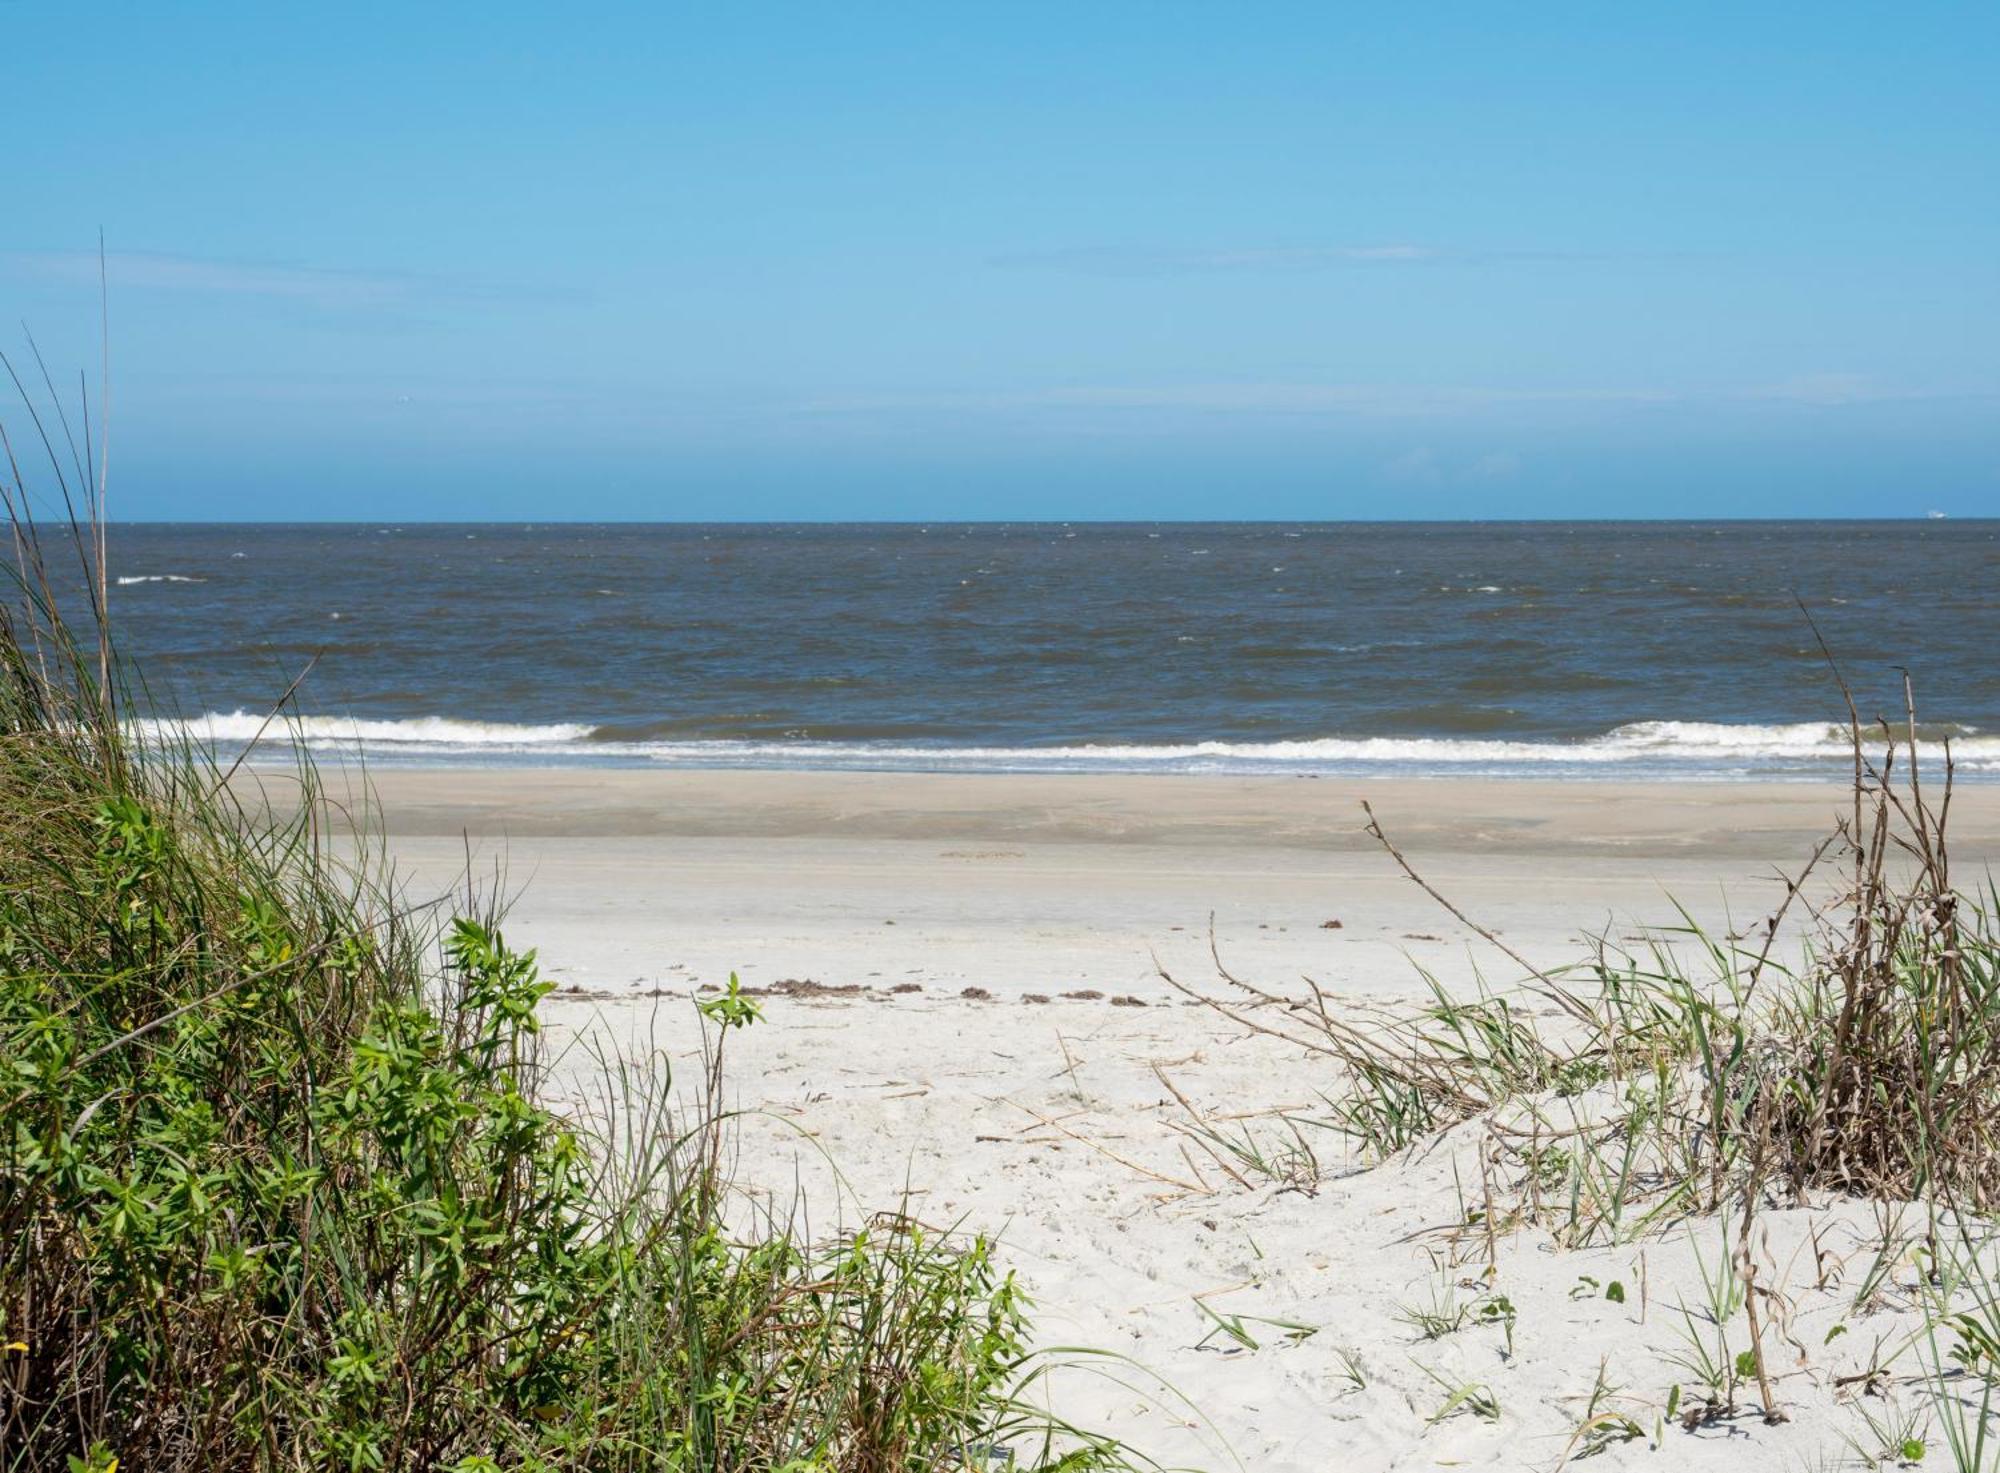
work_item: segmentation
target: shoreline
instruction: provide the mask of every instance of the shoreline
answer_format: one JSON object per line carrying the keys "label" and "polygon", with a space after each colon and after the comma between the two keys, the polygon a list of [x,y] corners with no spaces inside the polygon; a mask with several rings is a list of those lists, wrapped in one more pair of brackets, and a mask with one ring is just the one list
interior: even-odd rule
{"label": "shoreline", "polygon": [[[1669,852],[1780,858],[1783,844],[1814,841],[1853,801],[1846,781],[1416,776],[1333,777],[1175,773],[980,773],[828,770],[529,767],[374,767],[326,762],[320,772],[331,794],[355,806],[373,793],[389,835],[455,834],[584,837],[926,837],[1004,833],[1044,841],[1214,843],[1243,838],[1309,848],[1368,848],[1361,805],[1365,801],[1400,832],[1427,835],[1451,848],[1563,852],[1659,846]],[[1953,833],[1979,853],[2000,856],[2000,786],[1965,781],[1954,788]],[[265,783],[282,793],[288,769],[246,768],[237,785]]]}
{"label": "shoreline", "polygon": [[[374,828],[416,898],[449,892],[470,868],[515,895],[510,921],[564,984],[626,993],[729,975],[853,985],[895,976],[1010,995],[1106,987],[1155,996],[1158,970],[1209,971],[1208,933],[1233,965],[1383,995],[1407,994],[1417,983],[1412,961],[1453,984],[1470,982],[1479,964],[1452,918],[1407,879],[1365,827],[1364,799],[1407,859],[1478,921],[1501,931],[1538,965],[1560,965],[1586,954],[1589,933],[1679,922],[1683,905],[1703,924],[1727,930],[1767,908],[1852,799],[1837,787],[1477,781],[746,772],[453,770],[417,771],[326,771],[329,794]],[[2000,788],[1964,790],[1953,799],[1954,854],[1968,875],[2000,860]]]}

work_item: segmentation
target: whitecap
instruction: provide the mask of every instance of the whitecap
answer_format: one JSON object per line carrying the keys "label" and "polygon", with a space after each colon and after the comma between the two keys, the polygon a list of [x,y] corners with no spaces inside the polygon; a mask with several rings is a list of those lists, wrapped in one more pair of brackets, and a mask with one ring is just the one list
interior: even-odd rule
{"label": "whitecap", "polygon": [[[264,733],[266,751],[281,752],[289,739],[316,750],[425,761],[514,759],[592,763],[631,762],[702,768],[970,771],[1393,775],[1397,773],[1548,774],[1698,778],[1762,776],[1829,778],[1841,775],[1852,755],[1846,726],[1819,722],[1768,725],[1667,721],[1634,722],[1588,738],[1561,740],[1419,736],[1326,736],[1257,742],[1110,743],[956,746],[905,743],[735,739],[611,741],[595,739],[596,727],[580,723],[510,724],[434,716],[400,719],[310,716],[274,721]],[[185,723],[141,722],[142,734],[156,739],[178,732],[221,747],[249,742],[266,726],[266,715],[238,710]],[[1961,775],[2000,775],[2000,737],[1961,727],[1952,730],[1952,755]],[[1919,755],[1928,763],[1942,758],[1940,743],[1920,742]]]}
{"label": "whitecap", "polygon": [[333,716],[282,717],[272,722],[266,713],[239,709],[226,713],[209,713],[188,722],[153,720],[137,723],[142,736],[156,739],[177,733],[211,744],[241,743],[256,739],[261,730],[267,739],[283,739],[286,733],[312,747],[317,746],[464,749],[487,747],[529,747],[581,743],[595,728],[577,723],[524,724],[489,722],[433,716],[404,719],[379,719]]}

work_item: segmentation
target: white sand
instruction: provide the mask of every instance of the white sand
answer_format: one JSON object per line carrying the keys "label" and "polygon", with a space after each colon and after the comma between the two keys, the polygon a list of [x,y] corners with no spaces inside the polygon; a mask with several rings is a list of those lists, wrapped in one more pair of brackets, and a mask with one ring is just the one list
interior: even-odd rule
{"label": "white sand", "polygon": [[[1481,1235],[1450,1241],[1480,1197],[1471,1135],[1408,1160],[1354,1173],[1335,1135],[1310,1133],[1324,1172],[1311,1192],[1233,1180],[1189,1144],[1163,1075],[1205,1115],[1278,1142],[1277,1110],[1311,1112],[1327,1066],[1186,1003],[1155,975],[1155,957],[1188,983],[1213,986],[1207,925],[1231,971],[1283,989],[1309,974],[1339,997],[1415,996],[1419,964],[1462,986],[1476,964],[1504,980],[1512,966],[1470,939],[1358,832],[1364,795],[1425,874],[1540,965],[1578,956],[1580,932],[1673,921],[1670,890],[1710,923],[1755,920],[1777,899],[1771,868],[1799,857],[1843,799],[1830,789],[1762,786],[598,772],[387,773],[376,773],[394,851],[419,887],[444,888],[471,849],[483,864],[501,855],[519,898],[508,928],[570,992],[547,1004],[552,1038],[594,1037],[635,1055],[652,1039],[685,1062],[699,1044],[687,993],[734,970],[755,987],[805,979],[854,994],[765,999],[766,1022],[731,1041],[733,1089],[749,1109],[738,1178],[782,1204],[802,1185],[816,1226],[827,1230],[899,1200],[926,1222],[1000,1231],[1004,1255],[1036,1300],[1043,1343],[1096,1345],[1130,1357],[1129,1391],[1101,1377],[1063,1382],[1063,1409],[1177,1464],[1274,1470],[1461,1466],[1556,1467],[1600,1371],[1623,1393],[1602,1404],[1653,1428],[1683,1347],[1678,1302],[1700,1297],[1688,1231],[1608,1249],[1558,1252],[1537,1232],[1501,1237],[1491,1291]],[[1850,1305],[1878,1228],[1865,1208],[1770,1214],[1763,1256],[1784,1427],[1747,1415],[1692,1435],[1670,1426],[1650,1466],[1790,1468],[1840,1460],[1867,1429],[1836,1381],[1895,1349],[1908,1317]],[[1502,1292],[1518,1311],[1513,1356],[1493,1323],[1422,1341],[1398,1307]],[[2000,789],[1964,789],[1953,813],[1967,878],[2000,850]],[[1312,1325],[1308,1339],[1246,1320],[1254,1351],[1214,1334],[1196,1299],[1221,1312]],[[1431,1417],[1468,1380],[1489,1389],[1500,1415]],[[1585,1277],[1626,1286],[1622,1306],[1589,1291]],[[1697,1236],[1711,1263],[1724,1251],[1710,1223]],[[1606,1464],[1645,1456],[1645,1441],[1611,1449]]]}

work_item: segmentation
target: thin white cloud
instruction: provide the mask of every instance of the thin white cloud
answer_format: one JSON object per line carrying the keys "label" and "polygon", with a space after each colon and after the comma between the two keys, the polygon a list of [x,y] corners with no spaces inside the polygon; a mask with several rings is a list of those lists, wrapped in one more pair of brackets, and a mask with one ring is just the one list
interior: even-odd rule
{"label": "thin white cloud", "polygon": [[[983,391],[918,391],[826,396],[794,404],[791,413],[807,416],[925,415],[979,417],[1030,413],[1132,415],[1400,418],[1446,418],[1536,410],[1644,409],[1796,406],[1835,409],[1873,404],[1990,401],[2000,398],[1990,387],[1918,388],[1891,386],[1856,375],[1805,375],[1773,384],[1693,389],[1606,385],[1537,387],[1259,382],[1144,385],[1071,385]],[[1474,471],[1488,479],[1506,479],[1519,470],[1508,455],[1498,452]]]}
{"label": "thin white cloud", "polygon": [[1225,414],[1389,416],[1453,414],[1472,409],[1514,406],[1592,404],[1652,404],[1673,402],[1675,395],[1650,390],[1597,388],[1541,390],[1470,386],[1401,386],[1294,383],[1229,383],[1149,386],[1068,386],[1011,391],[915,393],[830,397],[800,404],[799,413],[826,415],[857,415],[889,412],[983,414],[1057,410],[1150,411]]}
{"label": "thin white cloud", "polygon": [[1675,260],[1673,253],[1618,254],[1567,250],[1504,250],[1449,248],[1406,240],[1279,247],[1253,246],[1214,248],[1104,246],[1003,253],[990,258],[993,266],[1105,276],[1140,276],[1206,273],[1295,273],[1404,266],[1557,263],[1612,260]]}
{"label": "thin white cloud", "polygon": [[1943,397],[1926,391],[1886,385],[1865,375],[1850,373],[1819,373],[1800,375],[1774,383],[1755,387],[1745,392],[1744,398],[1826,407],[1914,400]]}
{"label": "thin white cloud", "polygon": [[1480,456],[1472,462],[1467,472],[1469,479],[1484,482],[1495,482],[1513,480],[1519,476],[1523,467],[1521,457],[1513,451],[1494,451]]}
{"label": "thin white cloud", "polygon": [[[405,274],[342,270],[279,264],[245,263],[163,253],[117,252],[105,257],[104,272],[112,288],[284,298],[342,305],[386,302],[404,298],[421,289],[423,278]],[[8,252],[0,257],[11,274],[60,285],[96,287],[99,279],[99,257],[89,252]]]}
{"label": "thin white cloud", "polygon": [[1493,451],[1471,456],[1440,452],[1429,446],[1416,446],[1392,457],[1381,466],[1382,477],[1390,483],[1418,487],[1449,485],[1490,485],[1512,481],[1518,477],[1522,468],[1520,457],[1512,451]]}
{"label": "thin white cloud", "polygon": [[[545,289],[492,286],[422,273],[333,268],[283,263],[247,262],[168,253],[121,251],[106,255],[102,266],[110,289],[235,296],[293,301],[330,308],[388,307],[433,299],[571,295]],[[13,252],[0,252],[0,274],[57,285],[98,288],[100,261],[95,252]]]}
{"label": "thin white cloud", "polygon": [[1291,272],[1385,264],[1409,264],[1439,259],[1441,253],[1430,247],[1411,243],[1370,244],[1276,248],[1166,249],[1111,247],[1080,247],[1038,252],[1007,253],[993,257],[993,265],[1010,268],[1044,270],[1093,275],[1153,275],[1210,272]]}
{"label": "thin white cloud", "polygon": [[1385,479],[1398,484],[1417,486],[1436,485],[1443,477],[1438,455],[1429,447],[1415,447],[1394,457],[1383,465],[1382,470]]}

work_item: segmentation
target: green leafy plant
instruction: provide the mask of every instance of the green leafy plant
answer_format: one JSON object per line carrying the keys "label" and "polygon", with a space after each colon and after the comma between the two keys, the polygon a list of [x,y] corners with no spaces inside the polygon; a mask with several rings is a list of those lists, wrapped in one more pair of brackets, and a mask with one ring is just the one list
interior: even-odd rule
{"label": "green leafy plant", "polygon": [[[1028,1301],[984,1237],[932,1229],[892,1210],[834,1238],[808,1237],[771,1213],[737,1209],[722,1167],[729,1122],[720,1102],[725,1040],[759,1015],[737,984],[702,1005],[711,1055],[694,1099],[674,1105],[665,1062],[615,1073],[616,1119],[595,1123],[550,1108],[537,1018],[550,984],[476,901],[438,926],[345,838],[310,766],[260,773],[252,801],[206,748],[139,735],[103,614],[103,540],[87,527],[66,535],[86,576],[58,576],[16,479],[0,479],[11,534],[13,590],[0,600],[0,1346],[0,1462],[13,1473],[275,1473],[303,1468],[611,1473],[943,1473],[975,1458],[1048,1471],[1130,1467],[1135,1457],[1033,1405],[1054,1362],[1029,1350]],[[80,609],[93,642],[80,646],[63,611]]]}
{"label": "green leafy plant", "polygon": [[1505,1355],[1510,1359],[1514,1351],[1514,1332],[1518,1314],[1514,1305],[1506,1295],[1498,1293],[1490,1293],[1481,1297],[1474,1305],[1474,1317],[1477,1323],[1500,1327],[1504,1333]]}

